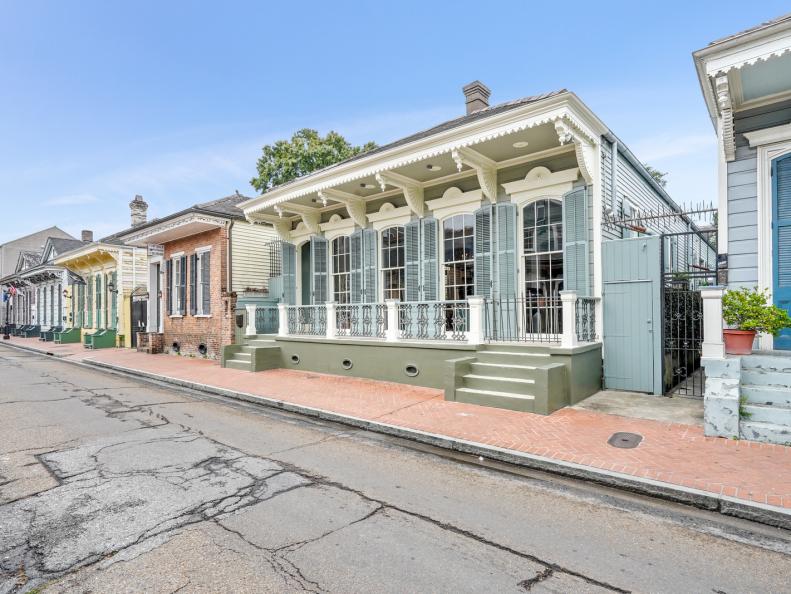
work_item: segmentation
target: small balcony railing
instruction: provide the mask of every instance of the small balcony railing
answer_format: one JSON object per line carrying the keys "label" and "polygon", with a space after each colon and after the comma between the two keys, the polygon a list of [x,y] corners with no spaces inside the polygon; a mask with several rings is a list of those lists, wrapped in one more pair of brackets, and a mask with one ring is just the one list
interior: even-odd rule
{"label": "small balcony railing", "polygon": [[341,337],[378,338],[382,339],[386,338],[387,322],[387,305],[383,303],[361,303],[359,304],[341,304],[335,305],[335,335]]}
{"label": "small balcony railing", "polygon": [[499,299],[485,299],[484,304],[484,337],[487,342],[522,342],[561,343],[563,329],[562,302],[560,296],[554,297],[525,296]]}
{"label": "small balcony railing", "polygon": [[325,336],[327,324],[326,307],[323,305],[309,305],[305,306],[286,306],[287,326],[288,335]]}
{"label": "small balcony railing", "polygon": [[469,314],[470,306],[467,301],[436,301],[434,302],[402,302],[398,304],[398,335],[401,340],[439,340],[466,341],[469,328]]}

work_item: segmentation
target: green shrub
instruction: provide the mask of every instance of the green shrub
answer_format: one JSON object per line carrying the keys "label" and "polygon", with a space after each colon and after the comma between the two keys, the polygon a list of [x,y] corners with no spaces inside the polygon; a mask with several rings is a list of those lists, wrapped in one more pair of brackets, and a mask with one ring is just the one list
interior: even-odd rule
{"label": "green shrub", "polygon": [[791,326],[791,318],[785,310],[768,303],[768,296],[765,290],[741,288],[737,290],[729,290],[724,294],[722,302],[723,306],[723,318],[727,324],[739,330],[754,330],[758,332],[771,334],[775,336],[783,329]]}

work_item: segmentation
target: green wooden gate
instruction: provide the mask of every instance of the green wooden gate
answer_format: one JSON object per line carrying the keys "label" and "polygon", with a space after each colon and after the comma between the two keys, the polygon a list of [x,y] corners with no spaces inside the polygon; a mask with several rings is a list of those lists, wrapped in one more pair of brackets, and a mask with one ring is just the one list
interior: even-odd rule
{"label": "green wooden gate", "polygon": [[655,236],[606,241],[602,244],[603,272],[603,338],[604,384],[605,388],[662,394],[661,307],[660,297],[661,283],[661,237]]}

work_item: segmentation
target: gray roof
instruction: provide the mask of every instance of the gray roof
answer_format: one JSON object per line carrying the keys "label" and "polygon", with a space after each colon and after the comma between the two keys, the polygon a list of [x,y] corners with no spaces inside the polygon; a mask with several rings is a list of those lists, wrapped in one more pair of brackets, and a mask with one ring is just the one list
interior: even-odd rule
{"label": "gray roof", "polygon": [[237,205],[253,198],[238,193],[211,201],[197,204],[171,214],[164,217],[153,219],[141,225],[135,227],[131,227],[106,238],[100,240],[100,242],[107,243],[111,243],[124,244],[123,237],[132,233],[190,213],[202,213],[232,219],[245,220],[243,212]]}
{"label": "gray roof", "polygon": [[79,248],[87,243],[77,239],[69,239],[63,238],[51,237],[47,239],[52,245],[57,255]]}
{"label": "gray roof", "polygon": [[708,47],[721,44],[732,40],[779,24],[787,21],[791,21],[791,13],[789,13],[767,21],[739,32],[716,40],[709,43]]}
{"label": "gray roof", "polygon": [[269,189],[263,195],[273,190],[283,188],[300,180],[354,161],[393,149],[458,127],[530,104],[568,92],[566,88],[555,91],[514,100],[502,103],[479,110],[442,123],[430,128],[356,155],[332,165],[312,172]]}

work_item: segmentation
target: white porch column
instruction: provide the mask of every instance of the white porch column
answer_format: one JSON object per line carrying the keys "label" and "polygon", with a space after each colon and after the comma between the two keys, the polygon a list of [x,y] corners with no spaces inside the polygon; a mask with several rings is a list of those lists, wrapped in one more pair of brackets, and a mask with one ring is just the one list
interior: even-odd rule
{"label": "white porch column", "polygon": [[278,336],[288,336],[288,326],[287,305],[282,303],[278,303]]}
{"label": "white porch column", "polygon": [[398,327],[398,305],[400,301],[396,299],[390,299],[385,301],[387,310],[386,313],[387,318],[386,341],[391,342],[398,341],[399,328]]}
{"label": "white porch column", "polygon": [[478,345],[482,343],[484,338],[483,317],[484,298],[479,296],[471,296],[467,299],[469,306],[469,327],[467,337],[468,344],[474,345]]}
{"label": "white porch column", "polygon": [[246,336],[254,335],[257,333],[256,328],[255,318],[256,306],[255,304],[247,304],[245,307],[247,314],[247,324],[245,332]]}
{"label": "white porch column", "polygon": [[562,307],[562,322],[563,328],[561,338],[561,347],[570,348],[577,346],[578,342],[575,317],[576,312],[577,292],[569,290],[560,292]]}
{"label": "white porch column", "polygon": [[325,302],[326,312],[326,330],[325,334],[327,339],[334,339],[336,336],[337,327],[336,329],[336,304],[333,302]]}
{"label": "white porch column", "polygon": [[723,359],[725,355],[723,338],[722,299],[725,289],[719,285],[712,287],[706,287],[701,289],[701,295],[703,302],[703,332],[702,357],[709,359]]}

